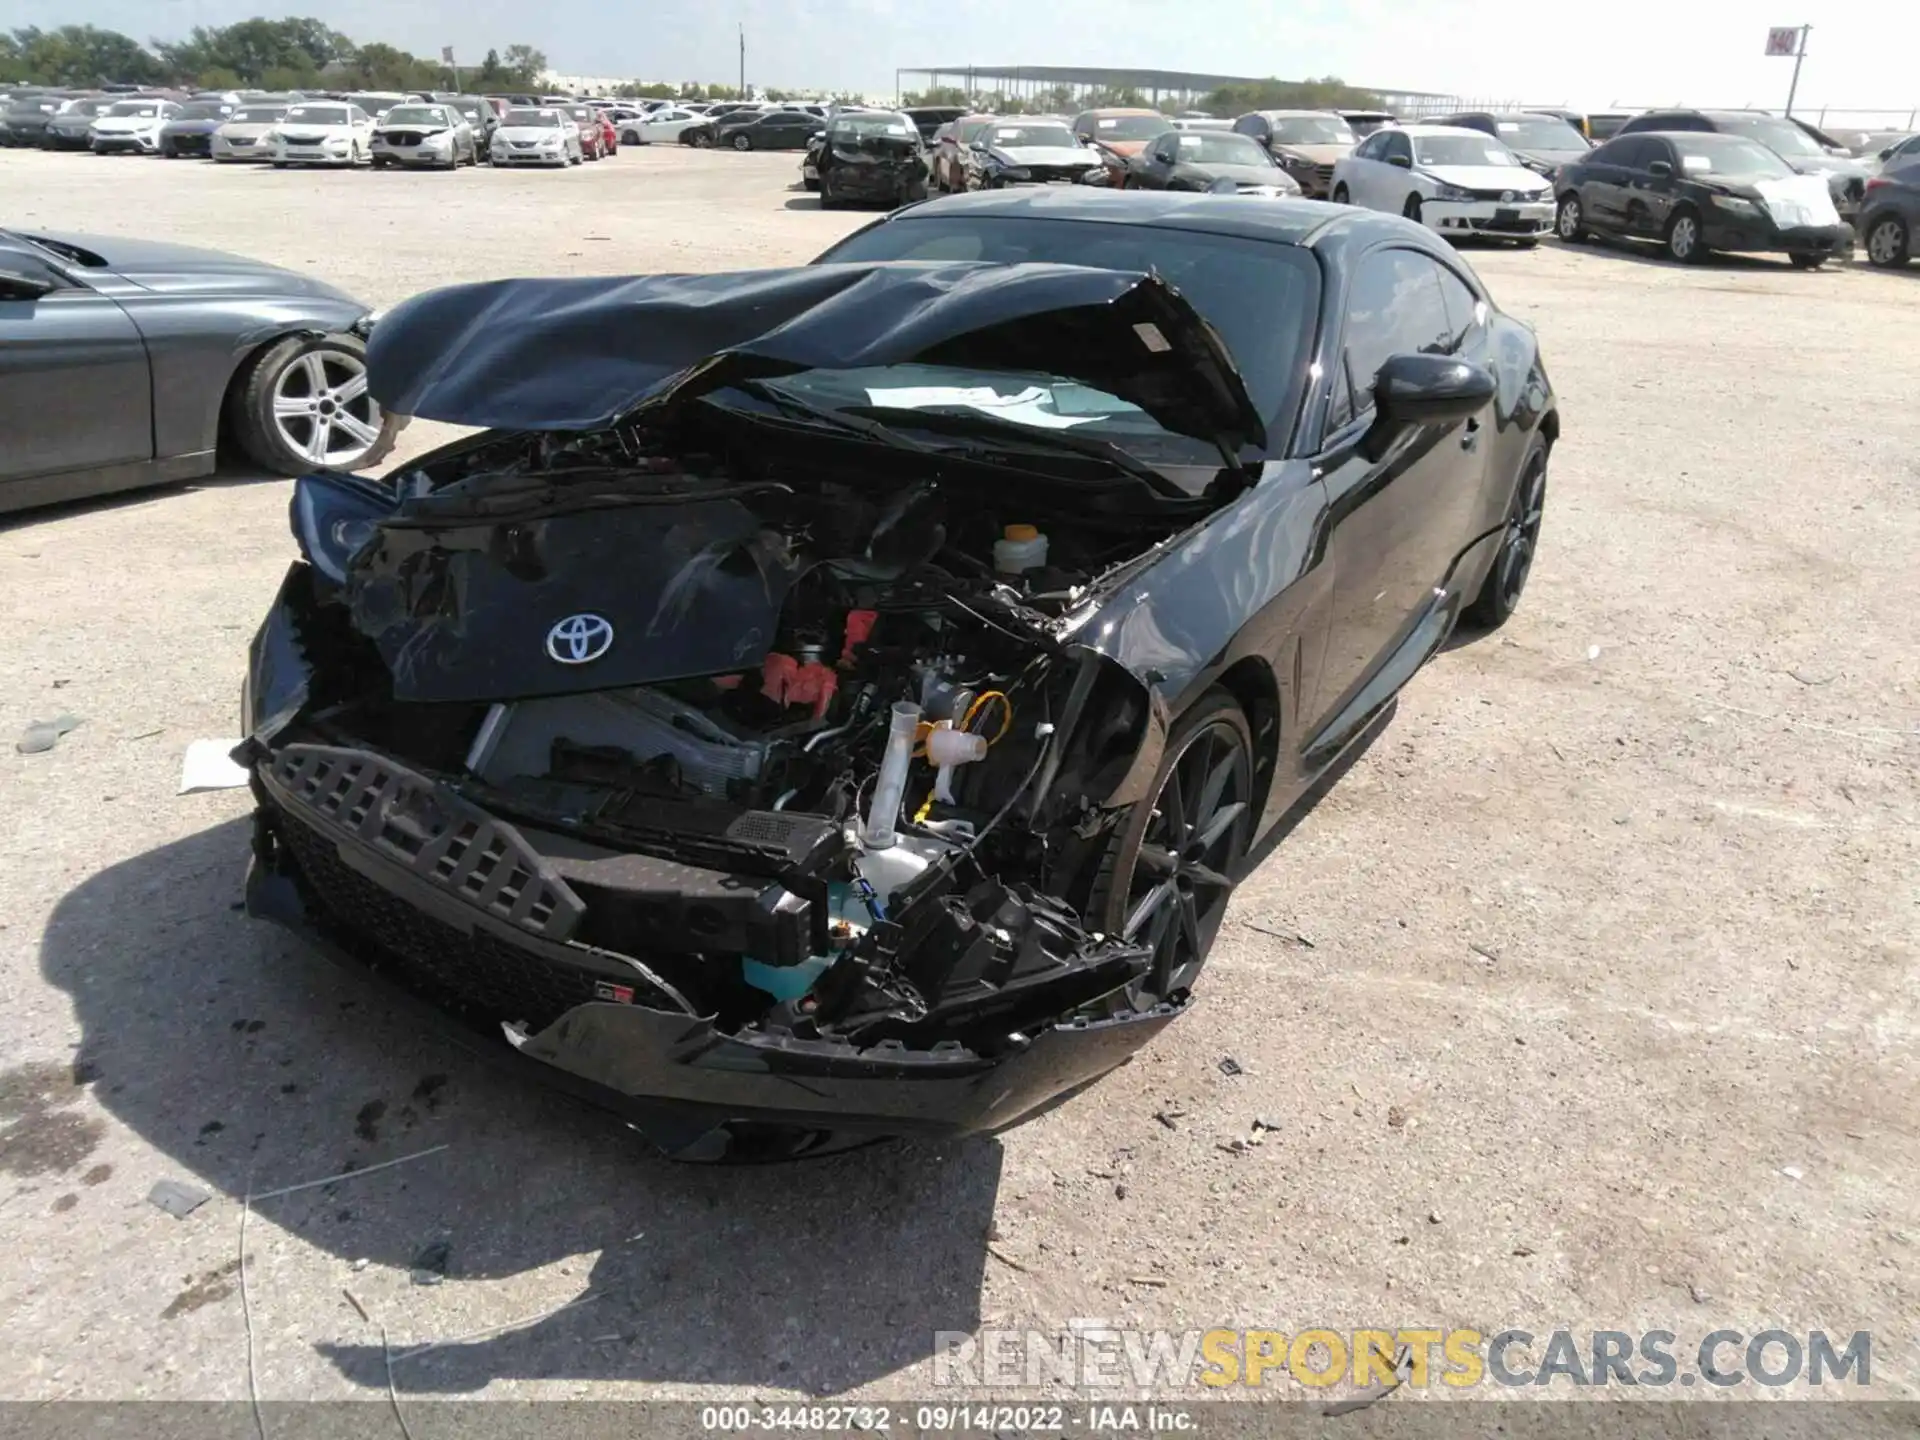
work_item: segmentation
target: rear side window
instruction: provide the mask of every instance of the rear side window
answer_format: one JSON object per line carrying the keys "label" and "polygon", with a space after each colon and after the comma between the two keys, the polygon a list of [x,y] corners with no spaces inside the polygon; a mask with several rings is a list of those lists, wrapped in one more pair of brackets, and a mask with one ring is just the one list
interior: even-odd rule
{"label": "rear side window", "polygon": [[1449,353],[1455,348],[1455,331],[1441,287],[1441,266],[1415,250],[1393,248],[1373,252],[1363,259],[1348,296],[1343,362],[1351,398],[1348,414],[1329,414],[1329,429],[1337,428],[1351,418],[1372,408],[1372,388],[1382,365],[1393,355],[1407,353]]}

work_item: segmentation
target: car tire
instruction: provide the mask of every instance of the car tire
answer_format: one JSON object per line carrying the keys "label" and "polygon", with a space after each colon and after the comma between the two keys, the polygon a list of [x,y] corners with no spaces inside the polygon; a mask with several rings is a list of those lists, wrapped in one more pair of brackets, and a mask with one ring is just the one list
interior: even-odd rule
{"label": "car tire", "polygon": [[1538,236],[1521,238],[1515,241],[1517,248],[1524,250],[1533,250],[1538,248],[1540,241]]}
{"label": "car tire", "polygon": [[1330,197],[1332,203],[1342,205],[1350,204],[1350,192],[1346,184],[1342,183],[1335,186]]}
{"label": "car tire", "polygon": [[391,161],[382,157],[376,156],[372,158],[371,165],[373,169],[377,171],[388,169]]}
{"label": "car tire", "polygon": [[1251,841],[1254,822],[1255,774],[1251,728],[1237,701],[1218,687],[1206,693],[1173,727],[1147,797],[1137,804],[1113,834],[1096,873],[1087,910],[1089,929],[1136,938],[1154,951],[1147,974],[1124,992],[1128,1008],[1139,1010],[1184,996],[1198,977],[1217,932]]}
{"label": "car tire", "polygon": [[735,136],[731,142],[732,148],[739,152],[747,152],[752,150],[753,142],[749,135],[743,133]]}
{"label": "car tire", "polygon": [[1408,196],[1403,206],[1402,215],[1417,224],[1422,224],[1423,201],[1419,194],[1415,193]]}
{"label": "car tire", "polygon": [[1675,211],[1665,230],[1664,243],[1669,258],[1681,264],[1702,264],[1709,255],[1701,233],[1699,216],[1692,208],[1683,206]]}
{"label": "car tire", "polygon": [[1789,261],[1792,267],[1797,270],[1810,271],[1819,269],[1825,264],[1828,257],[1824,253],[1810,252],[1794,252],[1789,254]]}
{"label": "car tire", "polygon": [[289,168],[289,162],[283,161],[271,161],[272,168],[279,170],[285,170]]}
{"label": "car tire", "polygon": [[1868,263],[1876,268],[1897,269],[1906,266],[1912,257],[1912,236],[1905,222],[1897,215],[1889,215],[1869,223],[1864,238]]}
{"label": "car tire", "polygon": [[1555,223],[1555,233],[1563,243],[1581,243],[1589,237],[1584,222],[1584,209],[1577,193],[1570,192],[1560,198]]}
{"label": "car tire", "polygon": [[[277,474],[295,476],[322,468],[360,469],[376,464],[390,453],[403,422],[379,409],[366,389],[365,346],[356,336],[291,336],[263,349],[244,367],[229,395],[230,429],[243,452],[258,466]],[[344,414],[375,433],[371,441],[318,411],[289,413],[300,401],[332,402],[334,414]],[[341,387],[351,387],[357,378],[359,389],[342,400],[335,397]]]}
{"label": "car tire", "polygon": [[1510,503],[1500,545],[1477,594],[1462,613],[1462,620],[1479,631],[1491,631],[1503,625],[1519,606],[1537,549],[1543,516],[1550,448],[1543,436],[1535,435],[1523,459]]}

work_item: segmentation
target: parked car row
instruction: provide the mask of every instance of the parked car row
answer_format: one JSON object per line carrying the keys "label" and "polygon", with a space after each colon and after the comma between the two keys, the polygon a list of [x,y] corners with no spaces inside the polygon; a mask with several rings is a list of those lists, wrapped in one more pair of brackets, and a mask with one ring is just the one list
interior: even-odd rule
{"label": "parked car row", "polygon": [[611,105],[561,98],[516,109],[500,97],[445,93],[349,92],[333,94],[225,92],[179,97],[169,92],[74,95],[62,92],[31,91],[10,96],[0,120],[8,144],[180,158],[199,157],[225,163],[454,169],[477,163],[575,164],[615,154],[621,141]]}

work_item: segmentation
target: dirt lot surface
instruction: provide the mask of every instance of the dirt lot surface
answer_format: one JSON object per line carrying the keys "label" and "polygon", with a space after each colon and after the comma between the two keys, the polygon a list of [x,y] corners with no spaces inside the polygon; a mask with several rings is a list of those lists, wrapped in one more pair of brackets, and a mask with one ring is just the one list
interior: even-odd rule
{"label": "dirt lot surface", "polygon": [[[1086,1096],[1000,1140],[897,1145],[795,1167],[716,1171],[661,1163],[600,1117],[508,1081],[393,1014],[372,990],[237,911],[246,852],[245,792],[174,795],[186,743],[233,733],[244,647],[291,555],[284,483],[246,476],[0,522],[0,1127],[0,1393],[9,1398],[222,1397],[281,1399],[382,1394],[387,1327],[401,1396],[928,1395],[934,1333],[1101,1317],[1125,1326],[1674,1330],[1686,1345],[1709,1329],[1875,1331],[1874,1394],[1920,1397],[1920,1085],[1916,1078],[1920,648],[1920,277],[1752,260],[1685,270],[1620,250],[1471,251],[1500,302],[1538,327],[1564,403],[1542,553],[1521,613],[1500,636],[1449,650],[1412,684],[1384,735],[1240,890],[1192,1015]],[[379,304],[443,282],[506,276],[795,264],[862,222],[789,189],[797,159],[655,148],[561,174],[300,174],[0,151],[5,224],[152,236],[237,250],[323,276]],[[242,1232],[242,1197],[435,1148],[437,1153],[344,1183],[260,1202]],[[85,720],[51,754],[14,754],[18,729],[66,711]],[[146,1201],[164,1177],[213,1192],[183,1221]],[[446,1241],[445,1283],[411,1284],[414,1257]]]}

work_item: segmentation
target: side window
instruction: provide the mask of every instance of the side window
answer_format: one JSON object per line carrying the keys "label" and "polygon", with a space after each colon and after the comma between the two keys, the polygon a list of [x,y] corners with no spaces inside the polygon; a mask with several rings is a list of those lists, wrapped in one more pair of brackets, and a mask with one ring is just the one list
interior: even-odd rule
{"label": "side window", "polygon": [[1372,407],[1371,391],[1379,370],[1390,356],[1406,353],[1450,353],[1454,346],[1454,330],[1440,286],[1440,265],[1417,251],[1397,248],[1373,252],[1364,258],[1349,293],[1342,361],[1352,396],[1352,413],[1363,413]]}
{"label": "side window", "polygon": [[1383,151],[1381,158],[1391,160],[1397,157],[1411,162],[1413,157],[1410,140],[1401,132],[1387,132],[1387,138],[1382,147]]}
{"label": "side window", "polygon": [[1470,286],[1453,270],[1442,263],[1436,269],[1450,328],[1451,352],[1457,354],[1470,347],[1482,331],[1480,299]]}
{"label": "side window", "polygon": [[1647,158],[1647,141],[1636,136],[1617,140],[1607,147],[1607,154],[1603,157],[1605,163],[1631,170],[1643,169]]}

